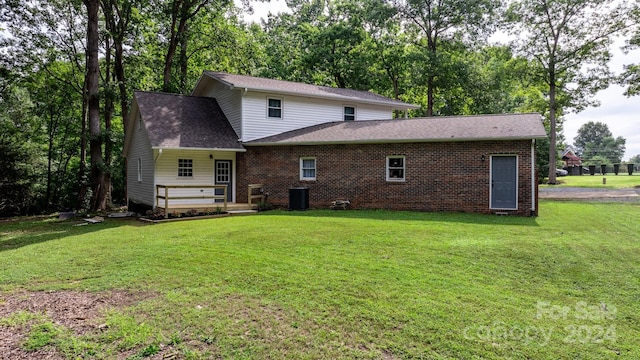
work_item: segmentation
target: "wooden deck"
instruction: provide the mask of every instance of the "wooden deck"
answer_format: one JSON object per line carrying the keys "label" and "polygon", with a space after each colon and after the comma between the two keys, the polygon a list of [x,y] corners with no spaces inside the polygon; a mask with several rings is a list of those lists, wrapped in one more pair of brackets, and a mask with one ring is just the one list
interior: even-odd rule
{"label": "wooden deck", "polygon": [[[170,213],[186,213],[190,212],[215,214],[225,212],[230,213],[257,210],[260,203],[265,201],[264,189],[262,184],[250,184],[248,187],[248,203],[232,203],[228,202],[227,190],[227,185],[164,185],[158,184],[156,187],[156,208],[164,212],[164,217],[168,218]],[[173,200],[178,200],[183,203],[176,204]],[[218,190],[222,191],[222,194],[215,192]],[[195,190],[195,195],[194,192],[188,190]]]}
{"label": "wooden deck", "polygon": [[[169,205],[168,207],[169,213],[177,212],[184,213],[188,211],[195,210],[199,212],[208,212],[215,213],[219,210],[224,212],[224,203],[220,203],[219,205],[214,205],[210,204],[200,204],[178,205]],[[258,204],[238,203],[226,203],[226,212],[234,211],[253,210],[258,210]],[[158,206],[158,209],[165,210],[163,206]]]}

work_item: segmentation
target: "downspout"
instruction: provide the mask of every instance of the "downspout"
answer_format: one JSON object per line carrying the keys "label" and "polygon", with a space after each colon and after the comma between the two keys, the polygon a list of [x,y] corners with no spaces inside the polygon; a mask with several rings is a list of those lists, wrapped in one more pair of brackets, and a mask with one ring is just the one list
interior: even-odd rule
{"label": "downspout", "polygon": [[531,202],[532,200],[531,207],[532,211],[531,212],[532,216],[536,216],[536,193],[537,181],[535,171],[535,139],[532,139],[531,146]]}
{"label": "downspout", "polygon": [[160,148],[159,147],[158,152],[157,156],[154,159],[154,175],[155,173],[155,165],[157,162],[158,158],[162,155],[163,151],[162,148]]}

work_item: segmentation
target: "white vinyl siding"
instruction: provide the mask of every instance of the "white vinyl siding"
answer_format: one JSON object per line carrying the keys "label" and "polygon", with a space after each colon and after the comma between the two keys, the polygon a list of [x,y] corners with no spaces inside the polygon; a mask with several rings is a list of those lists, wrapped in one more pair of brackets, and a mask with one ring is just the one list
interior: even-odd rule
{"label": "white vinyl siding", "polygon": [[[259,92],[249,90],[243,97],[242,107],[243,123],[242,137],[244,141],[248,141],[288,131],[319,124],[336,121],[344,121],[344,100],[330,100]],[[392,112],[390,106],[371,105],[358,103],[357,108],[357,121],[364,120],[379,120],[392,118]],[[282,118],[268,118],[266,109],[268,98],[282,99]]]}
{"label": "white vinyl siding", "polygon": [[209,78],[205,76],[194,90],[192,95],[197,96],[210,97],[215,98],[235,131],[239,138],[242,138],[242,125],[241,121],[242,115],[241,109],[242,93],[242,89],[230,89],[225,85],[215,80]]}
{"label": "white vinyl siding", "polygon": [[[128,198],[132,201],[138,203],[152,206],[154,203],[154,179],[153,166],[154,152],[151,148],[151,146],[145,126],[134,126],[133,130],[131,146],[127,155],[127,170]],[[142,122],[138,116],[135,120]]]}
{"label": "white vinyl siding", "polygon": [[316,180],[316,157],[300,157],[300,180],[305,180],[312,181]]}
{"label": "white vinyl siding", "polygon": [[[160,185],[214,185],[214,168],[215,160],[232,160],[232,167],[231,171],[232,175],[233,188],[235,189],[236,157],[234,152],[230,152],[201,150],[164,149],[163,152],[156,162],[156,183]],[[213,189],[199,188],[191,189],[174,189],[170,190],[170,196],[201,196],[205,194],[208,196],[212,194]],[[192,177],[182,177],[178,176],[178,159],[193,159]],[[213,204],[213,199],[187,199],[183,200],[172,200],[171,205],[182,204],[186,205],[191,204]],[[235,201],[235,194],[233,194],[233,201]]]}

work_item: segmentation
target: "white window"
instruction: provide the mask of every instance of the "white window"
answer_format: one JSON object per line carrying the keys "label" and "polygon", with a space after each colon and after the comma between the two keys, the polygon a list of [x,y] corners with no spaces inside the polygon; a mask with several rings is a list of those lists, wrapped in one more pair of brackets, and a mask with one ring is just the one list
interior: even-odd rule
{"label": "white window", "polygon": [[193,160],[191,159],[178,159],[178,176],[181,177],[192,177],[193,175]]}
{"label": "white window", "polygon": [[387,181],[405,181],[405,156],[387,156],[386,161],[387,165],[386,167]]}
{"label": "white window", "polygon": [[300,160],[300,180],[316,180],[316,158],[312,157],[301,157]]}
{"label": "white window", "polygon": [[269,118],[282,118],[282,101],[281,99],[273,98],[268,98],[267,101],[268,105],[267,114]]}
{"label": "white window", "polygon": [[142,162],[141,158],[138,158],[137,161],[137,180],[138,182],[142,182]]}
{"label": "white window", "polygon": [[352,106],[344,106],[343,115],[344,122],[345,121],[354,121],[356,117],[356,108]]}

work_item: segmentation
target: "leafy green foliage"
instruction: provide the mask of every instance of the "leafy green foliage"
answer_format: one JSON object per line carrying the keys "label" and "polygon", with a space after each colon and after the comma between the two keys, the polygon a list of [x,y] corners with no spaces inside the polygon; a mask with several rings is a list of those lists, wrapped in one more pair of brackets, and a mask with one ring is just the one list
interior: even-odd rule
{"label": "leafy green foliage", "polygon": [[502,4],[499,0],[478,0],[468,1],[451,0],[435,2],[416,0],[401,1],[399,6],[407,21],[410,26],[415,26],[416,32],[421,35],[417,43],[422,54],[420,71],[413,74],[426,87],[426,116],[432,116],[439,113],[435,98],[439,90],[445,92],[450,89],[446,85],[452,80],[465,79],[456,73],[461,65],[456,53],[451,53],[446,47],[440,46],[448,43],[454,46],[478,41],[486,36],[495,24],[496,15]]}
{"label": "leafy green foliage", "polygon": [[591,164],[613,164],[620,163],[625,152],[625,146],[626,140],[621,136],[614,138],[607,125],[601,122],[588,122],[581,126],[574,140],[574,144],[579,155]]}
{"label": "leafy green foliage", "polygon": [[0,216],[14,216],[28,212],[33,209],[35,200],[39,198],[41,188],[38,180],[41,175],[42,166],[39,146],[35,140],[40,136],[40,130],[36,118],[30,113],[35,106],[31,100],[27,91],[23,88],[15,86],[8,86],[0,98],[0,155],[0,195]]}
{"label": "leafy green foliage", "polygon": [[[628,96],[636,96],[640,94],[640,63],[636,63],[634,64],[628,64],[624,66],[624,70],[620,77],[620,81],[622,85],[627,86],[625,93]],[[640,48],[640,28],[636,27],[636,31],[629,40],[627,45],[627,50]],[[629,12],[629,16],[635,19],[636,24],[640,24],[640,5],[636,2],[634,8]]]}
{"label": "leafy green foliage", "polygon": [[[521,36],[516,42],[516,51],[531,60],[537,62],[540,70],[539,74],[547,85],[547,89],[550,129],[549,168],[556,168],[557,120],[565,111],[572,110],[578,111],[597,104],[593,94],[607,87],[615,78],[608,66],[610,55],[609,51],[614,35],[623,34],[631,24],[631,19],[628,15],[629,8],[626,2],[582,0],[563,0],[557,1],[535,0],[519,0],[511,3],[507,13],[507,19],[511,25],[510,31],[513,35]],[[551,171],[549,175],[549,183],[555,183],[555,172]]]}

